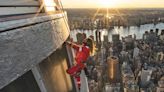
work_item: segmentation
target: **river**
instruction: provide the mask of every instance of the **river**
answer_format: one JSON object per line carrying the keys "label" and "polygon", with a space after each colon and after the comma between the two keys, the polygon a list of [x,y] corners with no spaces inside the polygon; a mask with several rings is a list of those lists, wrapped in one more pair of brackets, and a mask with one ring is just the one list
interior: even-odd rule
{"label": "river", "polygon": [[[119,27],[115,26],[114,29],[110,30],[104,29],[100,29],[101,33],[102,37],[101,35],[102,38],[101,38],[103,42],[103,35],[108,35],[108,40],[111,41],[112,41],[112,34],[120,34],[120,38],[123,37],[130,35],[132,35],[136,34],[136,38],[139,39],[141,39],[144,32],[146,31],[150,31],[150,29],[154,29],[154,31],[157,27],[159,30],[159,35],[162,29],[164,29],[164,23],[159,23],[155,25],[153,24],[148,24],[142,25],[139,27],[135,26],[125,27],[127,28],[121,27]],[[97,30],[81,30],[77,29],[75,30],[71,30],[70,38],[71,37],[75,40],[73,41],[77,41],[76,36],[77,33],[86,33],[87,37],[91,35],[93,35],[95,38],[95,31]]]}

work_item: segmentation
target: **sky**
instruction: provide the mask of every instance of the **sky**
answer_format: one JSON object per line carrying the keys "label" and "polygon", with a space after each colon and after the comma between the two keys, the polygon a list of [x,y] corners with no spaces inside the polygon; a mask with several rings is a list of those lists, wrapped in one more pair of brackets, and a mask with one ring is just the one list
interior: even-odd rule
{"label": "sky", "polygon": [[64,8],[108,8],[106,7],[111,8],[164,8],[164,0],[61,0],[63,4]]}

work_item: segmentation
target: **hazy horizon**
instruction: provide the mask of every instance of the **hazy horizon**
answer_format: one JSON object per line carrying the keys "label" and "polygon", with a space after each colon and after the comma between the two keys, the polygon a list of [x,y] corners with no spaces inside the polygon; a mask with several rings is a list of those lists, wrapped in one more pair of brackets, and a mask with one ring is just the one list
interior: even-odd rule
{"label": "hazy horizon", "polygon": [[164,8],[164,0],[62,0],[62,1],[64,8]]}
{"label": "hazy horizon", "polygon": [[[108,8],[111,9],[164,9],[164,7],[151,7],[153,8],[149,7],[132,7],[130,8],[126,7],[128,8],[124,7],[126,8],[122,7],[124,8],[118,7],[120,8]],[[97,8],[105,9],[107,8],[96,7],[98,8],[95,7],[63,7],[66,9],[97,9]]]}

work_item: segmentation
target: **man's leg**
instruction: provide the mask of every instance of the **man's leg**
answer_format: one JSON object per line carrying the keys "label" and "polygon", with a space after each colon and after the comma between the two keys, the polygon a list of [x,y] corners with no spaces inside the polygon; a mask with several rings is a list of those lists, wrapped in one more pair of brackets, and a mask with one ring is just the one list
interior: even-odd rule
{"label": "man's leg", "polygon": [[76,85],[77,83],[79,90],[81,86],[81,83],[80,74],[79,76],[75,76],[76,81]]}
{"label": "man's leg", "polygon": [[81,64],[78,64],[68,69],[67,70],[66,72],[72,76],[74,76],[82,70],[85,66],[82,62]]}

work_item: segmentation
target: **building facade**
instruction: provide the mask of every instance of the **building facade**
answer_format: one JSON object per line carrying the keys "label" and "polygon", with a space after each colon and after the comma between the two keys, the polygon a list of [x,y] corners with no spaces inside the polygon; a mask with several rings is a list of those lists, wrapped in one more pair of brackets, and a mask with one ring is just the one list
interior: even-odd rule
{"label": "building facade", "polygon": [[64,71],[69,67],[69,60],[66,47],[63,43],[67,40],[70,31],[67,22],[67,14],[62,9],[61,3],[57,0],[54,1],[52,0],[0,0],[0,59],[0,92],[75,92],[76,90],[73,79]]}

